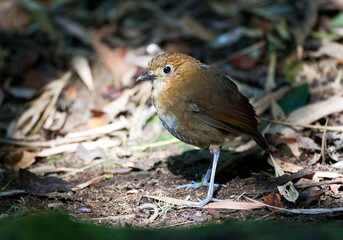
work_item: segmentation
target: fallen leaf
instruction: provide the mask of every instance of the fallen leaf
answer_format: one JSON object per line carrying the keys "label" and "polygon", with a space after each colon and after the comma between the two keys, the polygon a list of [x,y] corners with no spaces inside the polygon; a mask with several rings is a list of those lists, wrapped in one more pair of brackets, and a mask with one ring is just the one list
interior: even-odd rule
{"label": "fallen leaf", "polygon": [[206,28],[195,19],[190,17],[184,17],[181,21],[181,26],[184,31],[188,34],[192,36],[196,37],[204,41],[209,42],[210,42],[215,39],[215,34],[209,29],[211,28]]}
{"label": "fallen leaf", "polygon": [[4,166],[9,169],[11,169],[17,171],[22,168],[26,168],[30,166],[35,162],[35,158],[37,155],[37,153],[29,152],[25,150],[21,149],[19,149],[7,155],[4,159]]}
{"label": "fallen leaf", "polygon": [[304,85],[297,86],[292,88],[278,101],[279,105],[283,110],[286,114],[288,114],[293,111],[305,105],[308,99],[309,93],[309,88],[308,84],[302,84]]}
{"label": "fallen leaf", "polygon": [[[309,104],[296,110],[291,113],[285,121],[295,124],[299,124],[304,125],[309,124],[318,120],[323,117],[334,113],[343,111],[343,97],[339,96],[333,96],[331,98],[311,104]],[[289,136],[295,134],[295,131],[287,126],[276,125],[271,127],[268,131],[268,133],[273,134],[279,133],[285,136]]]}
{"label": "fallen leaf", "polygon": [[281,200],[281,195],[278,193],[273,192],[269,194],[268,195],[261,198],[261,200],[265,203],[269,205],[278,207],[282,208],[283,206]]}
{"label": "fallen leaf", "polygon": [[331,57],[339,61],[342,61],[343,59],[343,45],[341,44],[340,43],[327,41],[328,42],[324,42],[322,46],[319,49],[319,50],[310,54],[312,57],[316,57],[327,56]]}
{"label": "fallen leaf", "polygon": [[299,145],[300,148],[308,150],[321,150],[321,149],[318,144],[316,144],[311,138],[300,136],[302,135],[297,135],[297,141]]}
{"label": "fallen leaf", "polygon": [[[296,165],[292,163],[284,162],[276,158],[275,161],[279,164],[283,171],[293,173],[297,172],[303,169],[303,167],[299,166]],[[273,164],[271,160],[271,158],[268,158],[267,162],[272,166],[273,166]]]}
{"label": "fallen leaf", "polygon": [[312,160],[311,158],[308,163],[312,165],[316,164],[320,159],[321,158],[321,154],[319,153],[314,153],[313,158],[312,156]]}
{"label": "fallen leaf", "polygon": [[287,118],[286,117],[286,116],[284,112],[277,102],[274,100],[272,100],[271,111],[272,115],[274,120],[281,120],[281,121]]}
{"label": "fallen leaf", "polygon": [[16,138],[20,139],[23,138],[30,133],[30,134],[34,134],[38,132],[41,128],[46,120],[49,116],[50,112],[53,110],[55,105],[62,90],[71,76],[71,72],[67,72],[60,78],[51,82],[44,87],[44,90],[40,97],[34,100],[31,105],[20,117],[7,132],[7,136],[12,138]]}
{"label": "fallen leaf", "polygon": [[106,124],[107,126],[107,118],[106,116],[108,115],[104,115],[104,116],[93,117],[87,121],[86,125],[87,127],[87,129],[94,129],[105,126]]}
{"label": "fallen leaf", "polygon": [[289,86],[285,86],[287,87],[283,87],[276,91],[268,94],[259,100],[254,103],[253,104],[254,107],[257,115],[259,116],[260,115],[268,109],[269,109],[272,103],[272,100],[277,101],[283,97],[290,88]]}
{"label": "fallen leaf", "polygon": [[[263,206],[262,204],[245,202],[241,202],[233,200],[226,200],[216,202],[213,202],[209,203],[202,208],[205,209],[223,209],[242,210],[248,210],[262,208]],[[182,203],[191,203],[190,201],[186,201],[184,200],[167,197],[151,196],[147,196],[145,197],[150,198],[165,202],[176,205],[180,205]],[[194,205],[196,206],[186,206],[189,207],[198,208],[199,206]]]}
{"label": "fallen leaf", "polygon": [[85,162],[89,162],[97,158],[101,158],[106,159],[106,155],[103,149],[99,147],[97,147],[93,150],[88,150],[80,143],[77,147],[76,153],[79,158]]}
{"label": "fallen leaf", "polygon": [[77,72],[81,79],[89,90],[89,91],[93,92],[94,90],[94,86],[92,73],[87,59],[84,57],[78,56],[72,58],[72,65],[76,72]]}
{"label": "fallen leaf", "polygon": [[19,178],[21,183],[26,190],[30,192],[37,193],[44,193],[58,191],[66,191],[72,188],[73,186],[67,182],[60,179],[56,177],[38,177],[33,173],[29,171],[24,169],[20,169],[19,172]]}
{"label": "fallen leaf", "polygon": [[132,78],[135,74],[137,67],[130,62],[126,60],[127,53],[127,49],[121,48],[112,49],[103,42],[102,41],[102,35],[104,35],[100,32],[91,31],[91,37],[92,43],[95,50],[106,67],[112,72],[116,79],[114,83],[116,87],[128,86],[130,83]]}
{"label": "fallen leaf", "polygon": [[309,187],[300,192],[299,199],[299,200],[303,201],[307,204],[311,204],[314,201],[318,200],[318,199],[321,195],[325,193],[320,187],[314,186],[316,187]]}
{"label": "fallen leaf", "polygon": [[71,86],[69,87],[65,90],[63,94],[64,100],[68,101],[72,101],[76,99],[78,95],[77,90],[74,86]]}
{"label": "fallen leaf", "polygon": [[330,184],[329,187],[330,185],[330,189],[333,193],[334,194],[336,195],[339,194],[340,190],[339,192],[339,188],[343,185],[339,184]]}

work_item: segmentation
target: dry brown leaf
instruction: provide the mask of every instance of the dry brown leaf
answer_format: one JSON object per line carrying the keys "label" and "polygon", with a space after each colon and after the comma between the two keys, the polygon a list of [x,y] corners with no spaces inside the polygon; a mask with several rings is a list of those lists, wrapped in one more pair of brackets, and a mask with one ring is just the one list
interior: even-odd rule
{"label": "dry brown leaf", "polygon": [[30,166],[35,162],[35,158],[37,154],[38,153],[29,152],[25,150],[21,149],[16,150],[16,151],[9,154],[4,158],[4,164],[6,168],[11,169],[17,171],[22,168],[26,168]]}
{"label": "dry brown leaf", "polygon": [[213,32],[201,25],[198,21],[193,18],[189,17],[184,17],[181,21],[181,26],[186,33],[190,35],[198,38],[204,41],[210,42],[214,40],[216,36],[215,35]]}
{"label": "dry brown leaf", "polygon": [[[241,202],[233,200],[229,199],[217,202],[212,202],[204,206],[203,209],[223,209],[242,210],[248,210],[262,208],[263,206],[262,204],[245,202]],[[167,197],[151,196],[147,196],[145,197],[150,198],[165,202],[176,205],[180,205],[182,203],[191,203],[190,201],[186,201],[184,200]],[[197,208],[200,206],[186,206],[188,207],[192,207]]]}
{"label": "dry brown leaf", "polygon": [[278,193],[273,192],[269,194],[268,195],[261,198],[261,200],[265,203],[269,205],[278,207],[282,208],[283,206],[281,200],[281,195]]}
{"label": "dry brown leaf", "polygon": [[319,49],[318,51],[311,53],[311,56],[314,57],[328,56],[334,58],[339,61],[342,61],[343,59],[343,45],[339,43],[335,42],[323,42],[323,44]]}
{"label": "dry brown leaf", "polygon": [[290,149],[295,157],[298,158],[300,157],[301,153],[299,150],[299,147],[298,142],[290,142],[292,143],[287,143],[287,145]]}
{"label": "dry brown leaf", "polygon": [[318,144],[316,144],[311,138],[300,136],[302,135],[297,135],[297,141],[299,145],[300,148],[308,150],[321,150],[321,149]]}
{"label": "dry brown leaf", "polygon": [[87,129],[93,129],[101,127],[106,125],[107,123],[107,114],[103,115],[105,116],[99,116],[93,117],[87,121],[86,125],[87,127]]}
{"label": "dry brown leaf", "polygon": [[78,95],[77,90],[74,86],[71,86],[69,87],[64,91],[63,96],[64,100],[68,101],[72,101],[76,99]]}
{"label": "dry brown leaf", "polygon": [[94,31],[91,31],[91,37],[92,43],[95,50],[106,67],[112,72],[116,79],[114,83],[116,87],[128,86],[132,77],[134,76],[137,69],[132,63],[126,60],[127,54],[127,50],[124,48],[120,48],[112,49],[102,41],[102,33]]}
{"label": "dry brown leaf", "polygon": [[77,147],[76,153],[78,157],[86,163],[91,161],[97,158],[101,158],[105,159],[106,157],[106,155],[103,149],[99,147],[97,147],[93,150],[88,150],[80,143]]}
{"label": "dry brown leaf", "polygon": [[283,87],[276,91],[268,94],[259,100],[254,103],[253,104],[254,107],[257,115],[259,116],[260,115],[265,111],[270,108],[271,104],[272,104],[272,100],[276,101],[280,99],[289,91],[291,87],[289,86],[285,86],[287,87]]}
{"label": "dry brown leaf", "polygon": [[331,192],[332,190],[333,194],[338,195],[340,191],[339,192],[339,188],[343,185],[339,184],[331,184],[329,185]]}
{"label": "dry brown leaf", "polygon": [[[297,172],[303,169],[303,167],[295,165],[295,164],[282,161],[280,159],[276,158],[275,159],[275,160],[279,165],[284,172],[288,172],[293,173]],[[272,167],[273,165],[271,158],[268,158],[268,165],[269,163]]]}
{"label": "dry brown leaf", "polygon": [[[290,123],[306,125],[316,121],[325,116],[335,113],[343,111],[343,97],[338,96],[334,96],[329,99],[317,102],[300,108],[294,111],[290,114],[286,120],[286,122],[290,122]],[[268,131],[268,133],[273,134],[279,133],[285,136],[289,136],[295,134],[295,130],[285,126],[278,125],[271,127]]]}
{"label": "dry brown leaf", "polygon": [[281,120],[281,121],[286,119],[286,116],[284,112],[277,102],[273,99],[272,102],[271,110],[273,118],[273,119],[277,120]]}
{"label": "dry brown leaf", "polygon": [[126,89],[121,95],[121,96],[116,99],[105,105],[102,109],[103,112],[107,113],[108,119],[110,121],[112,121],[119,113],[124,111],[127,110],[127,104],[128,104],[131,97],[134,93],[131,89]]}
{"label": "dry brown leaf", "polygon": [[30,192],[37,193],[43,193],[57,191],[65,191],[69,190],[72,186],[71,184],[56,177],[38,177],[33,173],[29,171],[24,169],[20,169],[19,172],[19,178],[21,183],[26,190]]}
{"label": "dry brown leaf", "polygon": [[8,137],[22,139],[28,134],[34,134],[38,132],[41,128],[46,120],[53,109],[55,105],[62,90],[71,76],[71,72],[68,72],[59,79],[55,80],[51,82],[45,86],[43,92],[31,105],[12,126],[9,130],[7,134]]}

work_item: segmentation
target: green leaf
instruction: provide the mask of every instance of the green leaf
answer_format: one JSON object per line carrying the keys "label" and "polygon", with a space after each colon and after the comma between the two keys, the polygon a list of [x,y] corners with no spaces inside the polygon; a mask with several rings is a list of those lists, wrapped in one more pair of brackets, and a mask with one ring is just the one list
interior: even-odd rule
{"label": "green leaf", "polygon": [[309,88],[308,84],[305,84],[298,86],[291,89],[287,92],[283,98],[278,101],[279,104],[283,111],[287,114],[305,105],[308,99],[309,93]]}
{"label": "green leaf", "polygon": [[340,12],[340,13],[336,15],[336,16],[331,19],[330,24],[331,26],[336,28],[343,27],[343,12]]}
{"label": "green leaf", "polygon": [[326,39],[332,41],[336,41],[342,38],[342,36],[338,34],[334,33],[328,33],[312,31],[310,35],[314,38],[321,39]]}

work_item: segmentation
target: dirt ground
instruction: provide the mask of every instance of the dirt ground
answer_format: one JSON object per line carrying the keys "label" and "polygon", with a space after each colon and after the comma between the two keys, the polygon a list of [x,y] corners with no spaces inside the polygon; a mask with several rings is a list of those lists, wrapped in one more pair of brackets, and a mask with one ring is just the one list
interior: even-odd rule
{"label": "dirt ground", "polygon": [[[152,199],[146,196],[163,196],[194,201],[198,198],[205,198],[207,191],[207,186],[199,189],[175,189],[180,185],[190,183],[190,180],[200,181],[211,159],[209,151],[191,150],[180,154],[180,148],[176,146],[171,146],[167,149],[146,151],[144,155],[147,159],[142,158],[141,161],[146,161],[154,152],[163,156],[149,171],[133,170],[129,173],[110,175],[94,180],[90,186],[76,191],[44,193],[40,194],[24,194],[0,199],[0,208],[1,216],[7,215],[20,217],[37,212],[52,210],[65,212],[78,219],[111,226],[132,226],[160,228],[179,226],[190,226],[232,219],[239,221],[246,220],[283,220],[289,223],[301,224],[316,223],[324,223],[341,224],[342,214],[336,213],[316,215],[296,214],[265,208],[250,210],[204,209],[179,206]],[[258,199],[272,191],[276,192],[276,188],[271,189],[270,180],[274,173],[273,168],[268,165],[264,156],[260,153],[237,160],[235,164],[218,172],[216,182],[225,184],[225,187],[216,188],[215,197],[219,199],[237,199],[245,201],[243,196]],[[295,204],[283,200],[282,205],[287,208],[330,208],[342,206],[342,198],[333,197],[321,191],[321,197],[309,203],[309,196],[306,196]],[[104,172],[110,172],[116,160],[112,160],[66,178],[68,182],[76,185],[98,176],[103,176]],[[53,162],[42,160],[37,163],[35,167],[50,165],[57,167],[81,166],[82,162],[73,154],[65,154],[59,159],[71,159],[67,161]],[[0,187],[15,188],[18,184],[17,173],[7,172],[2,179]],[[158,210],[158,216],[152,220],[148,219],[155,213],[151,207],[139,208],[147,203],[155,205]],[[231,155],[224,151],[221,157],[220,166]]]}

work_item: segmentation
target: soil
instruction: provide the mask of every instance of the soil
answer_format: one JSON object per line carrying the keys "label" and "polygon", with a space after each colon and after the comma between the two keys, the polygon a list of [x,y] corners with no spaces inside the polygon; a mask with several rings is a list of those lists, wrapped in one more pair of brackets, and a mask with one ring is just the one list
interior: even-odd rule
{"label": "soil", "polygon": [[[146,196],[165,196],[180,199],[188,199],[195,202],[197,198],[205,198],[207,191],[207,187],[202,187],[198,189],[176,189],[177,186],[189,183],[191,180],[200,181],[207,168],[212,156],[207,150],[191,150],[180,154],[180,148],[174,145],[163,150],[157,149],[144,152],[146,157],[156,154],[164,153],[165,157],[159,160],[150,170],[146,171],[135,169],[129,173],[110,176],[93,181],[91,185],[80,190],[75,191],[46,193],[42,194],[26,194],[0,198],[0,215],[6,214],[11,216],[20,217],[37,212],[53,210],[66,212],[78,219],[113,226],[120,226],[127,225],[141,227],[162,228],[176,226],[190,226],[213,222],[220,222],[225,219],[244,220],[282,220],[292,223],[300,224],[315,223],[323,223],[327,222],[340,224],[343,215],[339,213],[315,215],[291,214],[266,208],[251,210],[227,210],[205,209],[175,206],[164,202],[151,199]],[[274,170],[267,163],[263,154],[259,153],[235,162],[225,169],[220,169],[217,173],[216,182],[226,185],[215,190],[215,198],[222,199],[230,198],[245,201],[241,195],[256,199],[259,199],[277,188],[270,190],[270,182],[273,178]],[[342,199],[330,197],[323,186],[321,197],[309,203],[308,198],[295,204],[282,200],[283,208],[322,208],[337,207],[342,205]],[[102,175],[110,170],[114,163],[110,161],[103,164],[68,177],[64,179],[75,185]],[[16,172],[7,172],[1,181],[0,188],[6,188],[11,189],[21,187]],[[70,160],[52,163],[59,167],[74,165],[80,166],[84,164],[73,154],[65,154],[60,158]],[[159,212],[157,218],[153,220],[149,220],[153,213],[151,208],[140,208],[147,203],[151,203],[157,205]],[[224,165],[230,156],[229,152],[223,151],[219,165]],[[52,164],[47,158],[35,164],[36,167]]]}

